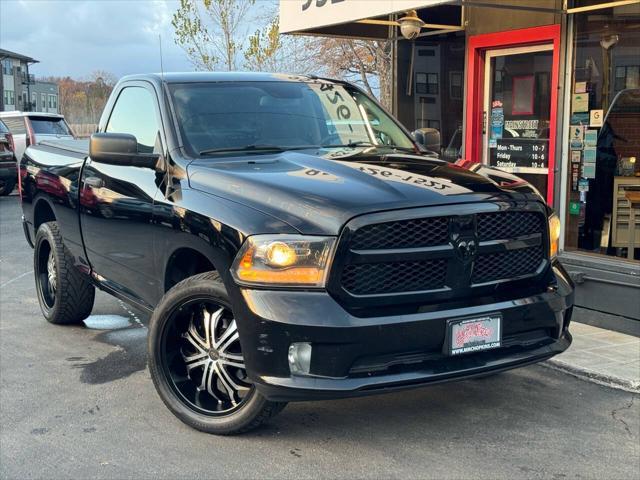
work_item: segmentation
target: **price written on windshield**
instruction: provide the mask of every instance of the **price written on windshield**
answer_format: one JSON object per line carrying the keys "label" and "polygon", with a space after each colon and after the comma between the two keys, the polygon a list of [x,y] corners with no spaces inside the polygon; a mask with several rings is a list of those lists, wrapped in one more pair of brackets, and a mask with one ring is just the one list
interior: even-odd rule
{"label": "price written on windshield", "polygon": [[[351,116],[351,112],[349,108],[344,104],[344,99],[340,93],[336,91],[332,92],[325,94],[330,103],[337,106],[336,113],[339,119],[349,119]],[[329,90],[333,90],[333,86],[322,84],[321,87],[321,91]],[[340,104],[337,103],[340,102]]]}

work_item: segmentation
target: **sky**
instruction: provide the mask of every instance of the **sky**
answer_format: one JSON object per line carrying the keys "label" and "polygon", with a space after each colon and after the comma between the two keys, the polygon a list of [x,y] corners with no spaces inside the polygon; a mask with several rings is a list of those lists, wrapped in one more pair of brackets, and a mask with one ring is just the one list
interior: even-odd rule
{"label": "sky", "polygon": [[194,69],[182,49],[175,44],[171,22],[172,13],[178,8],[178,0],[0,0],[0,48],[27,55],[41,62],[29,68],[37,77],[48,76],[69,76],[80,79],[89,77],[93,71],[101,70],[113,73],[118,78],[127,74],[160,71],[159,34],[162,38],[162,43],[164,71],[190,71]]}

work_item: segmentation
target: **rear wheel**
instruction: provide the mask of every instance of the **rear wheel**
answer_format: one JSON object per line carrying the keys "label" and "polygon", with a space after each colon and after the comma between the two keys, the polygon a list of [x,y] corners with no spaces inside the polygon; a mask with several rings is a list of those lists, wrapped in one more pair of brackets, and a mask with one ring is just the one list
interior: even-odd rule
{"label": "rear wheel", "polygon": [[5,196],[9,195],[13,191],[15,187],[16,181],[15,179],[0,179],[0,196]]}
{"label": "rear wheel", "polygon": [[36,288],[41,309],[48,322],[55,324],[74,324],[79,323],[90,315],[93,306],[95,294],[95,288],[74,266],[73,259],[65,247],[56,222],[49,222],[41,224],[36,235],[34,253],[34,268]]}
{"label": "rear wheel", "polygon": [[164,403],[180,420],[194,428],[209,433],[226,435],[240,433],[253,429],[280,411],[286,404],[267,401],[255,388],[247,375],[236,323],[225,288],[216,272],[208,272],[187,279],[177,284],[165,295],[156,309],[150,322],[148,342],[150,372],[157,390]]}

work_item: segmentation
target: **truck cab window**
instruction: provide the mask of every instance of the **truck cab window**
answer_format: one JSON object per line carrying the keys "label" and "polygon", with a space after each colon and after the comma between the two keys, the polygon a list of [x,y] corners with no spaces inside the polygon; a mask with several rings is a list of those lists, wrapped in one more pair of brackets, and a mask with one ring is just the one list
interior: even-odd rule
{"label": "truck cab window", "polygon": [[139,152],[152,154],[159,129],[159,124],[156,113],[155,105],[155,101],[150,91],[142,87],[127,87],[122,90],[117,100],[110,117],[105,132],[124,133],[133,135],[137,138]]}

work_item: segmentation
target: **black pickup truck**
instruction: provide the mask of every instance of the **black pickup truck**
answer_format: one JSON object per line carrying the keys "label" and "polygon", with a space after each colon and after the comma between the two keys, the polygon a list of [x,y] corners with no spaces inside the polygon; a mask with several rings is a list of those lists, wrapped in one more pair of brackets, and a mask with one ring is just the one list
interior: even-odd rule
{"label": "black pickup truck", "polygon": [[474,171],[444,162],[427,153],[402,126],[361,90],[344,82],[313,77],[272,74],[196,73],[129,76],[119,81],[103,113],[98,130],[88,141],[45,142],[29,147],[19,164],[25,235],[34,248],[35,279],[40,304],[46,320],[58,324],[79,323],[91,313],[95,286],[152,314],[148,338],[148,363],[157,391],[169,409],[184,422],[206,432],[226,434],[249,430],[280,411],[288,401],[338,398],[384,392],[498,372],[547,359],[569,348],[573,285],[556,258],[560,222],[534,188],[512,176],[477,165]]}

